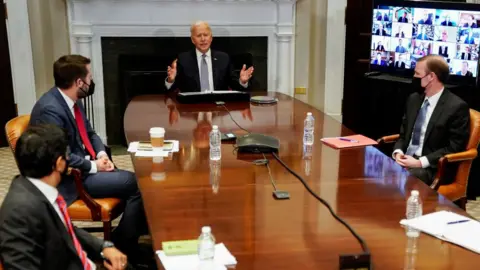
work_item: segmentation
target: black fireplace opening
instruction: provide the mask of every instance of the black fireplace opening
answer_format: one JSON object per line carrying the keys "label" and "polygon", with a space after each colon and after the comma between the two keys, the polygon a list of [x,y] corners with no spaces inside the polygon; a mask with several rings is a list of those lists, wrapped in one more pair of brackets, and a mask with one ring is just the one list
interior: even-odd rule
{"label": "black fireplace opening", "polygon": [[[163,90],[162,86],[167,75],[167,69],[179,53],[195,49],[189,37],[101,37],[102,50],[103,72],[107,136],[109,145],[126,145],[123,129],[123,116],[126,108],[131,99],[139,95],[162,94]],[[212,44],[212,49],[222,51],[229,54],[235,72],[239,73],[243,65],[254,66],[255,70],[250,82],[253,91],[267,91],[268,73],[267,69],[268,37],[214,37]]]}

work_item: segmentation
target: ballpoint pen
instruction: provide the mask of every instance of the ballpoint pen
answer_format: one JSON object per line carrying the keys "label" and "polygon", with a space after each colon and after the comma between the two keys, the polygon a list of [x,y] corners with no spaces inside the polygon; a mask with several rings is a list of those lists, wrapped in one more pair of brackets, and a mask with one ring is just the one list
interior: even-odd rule
{"label": "ballpoint pen", "polygon": [[357,140],[350,139],[342,137],[339,137],[340,140],[345,141],[356,143],[360,142]]}
{"label": "ballpoint pen", "polygon": [[462,223],[470,221],[471,220],[460,220],[456,221],[448,222],[447,225],[455,224]]}

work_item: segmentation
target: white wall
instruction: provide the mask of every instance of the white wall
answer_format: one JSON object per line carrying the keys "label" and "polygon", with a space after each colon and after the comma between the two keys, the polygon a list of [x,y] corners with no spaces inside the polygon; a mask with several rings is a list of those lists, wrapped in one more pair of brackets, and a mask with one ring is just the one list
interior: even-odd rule
{"label": "white wall", "polygon": [[6,0],[8,16],[7,23],[7,30],[9,46],[9,50],[12,73],[12,77],[15,102],[17,105],[19,115],[29,114],[36,100],[35,97],[35,83],[34,74],[32,66],[32,52],[30,39],[29,20],[27,13],[27,0]]}
{"label": "white wall", "polygon": [[296,95],[295,97],[312,105],[341,122],[341,106],[343,95],[343,80],[344,70],[345,16],[346,0],[298,0],[297,5],[295,67],[295,76],[294,87],[307,87],[307,95]]}
{"label": "white wall", "polygon": [[35,86],[37,99],[54,85],[53,74],[53,62],[61,56],[70,52],[67,20],[66,13],[66,5],[64,0],[28,0],[28,15],[30,23],[30,31],[32,47],[33,64],[35,75]]}

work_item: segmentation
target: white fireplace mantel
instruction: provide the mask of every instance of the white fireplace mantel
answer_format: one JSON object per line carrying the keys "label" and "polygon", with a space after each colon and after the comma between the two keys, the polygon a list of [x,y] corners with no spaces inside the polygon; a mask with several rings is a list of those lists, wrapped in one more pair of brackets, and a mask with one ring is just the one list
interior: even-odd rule
{"label": "white fireplace mantel", "polygon": [[296,0],[67,0],[71,45],[71,52],[91,58],[92,62],[93,77],[96,83],[96,92],[93,106],[95,121],[95,129],[101,138],[106,141],[106,126],[101,37],[190,37],[190,25],[197,20],[205,20],[211,25],[213,36],[268,36],[268,87],[270,91],[277,91],[293,96],[294,31],[295,27],[295,8]]}

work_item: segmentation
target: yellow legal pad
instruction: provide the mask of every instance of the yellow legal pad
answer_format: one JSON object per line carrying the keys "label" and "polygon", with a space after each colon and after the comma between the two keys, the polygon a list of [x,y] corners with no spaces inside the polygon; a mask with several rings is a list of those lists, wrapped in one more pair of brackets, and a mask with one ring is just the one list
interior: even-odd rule
{"label": "yellow legal pad", "polygon": [[169,256],[184,255],[188,255],[197,254],[198,252],[198,240],[183,240],[179,241],[170,241],[162,242],[162,248],[165,254],[165,255]]}

